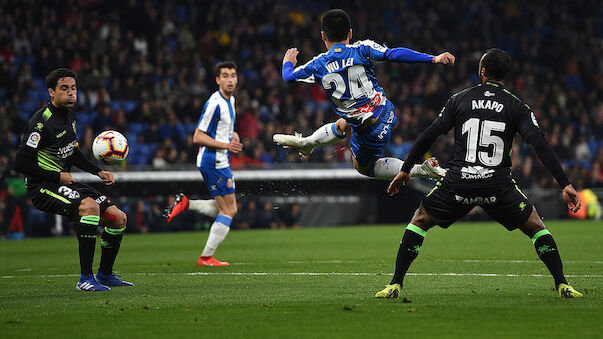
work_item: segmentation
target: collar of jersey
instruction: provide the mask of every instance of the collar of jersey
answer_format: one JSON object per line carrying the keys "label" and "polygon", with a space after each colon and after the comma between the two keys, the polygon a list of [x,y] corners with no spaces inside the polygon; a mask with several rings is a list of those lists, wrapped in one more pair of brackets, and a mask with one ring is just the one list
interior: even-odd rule
{"label": "collar of jersey", "polygon": [[59,108],[55,106],[50,102],[49,101],[47,107],[49,108],[52,113],[56,113],[58,117],[66,118],[69,110],[65,108],[66,109]]}
{"label": "collar of jersey", "polygon": [[219,95],[225,100],[228,102],[230,102],[230,100],[224,97],[220,91],[219,89],[218,91]]}
{"label": "collar of jersey", "polygon": [[334,52],[334,49],[337,48],[345,48],[346,44],[344,43],[336,43],[338,44],[334,44],[329,50],[329,52]]}
{"label": "collar of jersey", "polygon": [[496,87],[499,87],[504,88],[503,84],[495,81],[491,81],[489,80],[484,83],[484,84]]}

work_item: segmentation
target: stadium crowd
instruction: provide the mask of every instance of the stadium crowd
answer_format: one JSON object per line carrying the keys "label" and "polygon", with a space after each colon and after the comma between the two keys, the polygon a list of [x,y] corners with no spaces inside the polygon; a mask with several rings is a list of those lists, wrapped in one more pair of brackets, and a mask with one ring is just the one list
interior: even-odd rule
{"label": "stadium crowd", "polygon": [[[363,1],[199,1],[136,1],[70,0],[66,1],[0,0],[0,165],[7,174],[24,124],[34,111],[46,102],[48,97],[43,78],[54,68],[67,66],[78,72],[78,95],[77,118],[80,147],[89,157],[92,138],[103,129],[115,129],[127,136],[131,147],[127,168],[150,166],[156,169],[193,166],[198,148],[192,142],[192,135],[203,103],[216,89],[213,65],[220,60],[233,60],[238,64],[239,84],[236,95],[237,129],[245,149],[230,160],[234,169],[245,167],[268,168],[291,162],[324,163],[329,166],[351,163],[349,147],[344,144],[324,147],[303,160],[295,153],[276,146],[272,141],[272,134],[300,132],[306,135],[326,122],[336,120],[319,85],[285,84],[281,77],[281,63],[285,49],[295,46],[300,49],[299,62],[303,63],[325,49],[320,37],[319,15],[330,7],[344,7],[352,18],[354,41],[368,39],[394,47],[402,46],[434,54],[450,50],[458,59],[454,68],[414,64],[387,64],[379,66],[377,77],[387,96],[396,106],[399,119],[388,152],[403,159],[418,136],[435,118],[448,97],[455,92],[478,82],[476,69],[479,57],[485,49],[495,46],[509,52],[515,61],[505,86],[532,106],[538,120],[577,188],[603,186],[603,61],[603,3],[593,0],[524,2],[519,0],[496,2],[465,0],[453,2],[401,1],[372,1],[370,12]],[[555,183],[527,146],[518,137],[513,155],[515,176],[522,187],[555,187]],[[451,138],[441,137],[431,150],[445,166],[450,154]],[[14,189],[4,181],[2,188],[4,202]]]}

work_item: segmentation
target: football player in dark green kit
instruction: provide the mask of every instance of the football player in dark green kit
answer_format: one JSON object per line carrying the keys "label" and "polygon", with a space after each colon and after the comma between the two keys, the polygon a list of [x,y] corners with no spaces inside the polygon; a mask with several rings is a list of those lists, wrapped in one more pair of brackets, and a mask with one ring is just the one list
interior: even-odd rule
{"label": "football player in dark green kit", "polygon": [[[73,223],[78,238],[81,276],[76,286],[76,290],[89,291],[109,291],[111,286],[133,286],[133,284],[123,281],[115,276],[112,270],[126,226],[126,214],[120,210],[104,195],[88,185],[76,182],[70,173],[71,167],[75,166],[85,171],[98,176],[108,185],[115,183],[113,173],[102,170],[85,158],[78,148],[74,108],[77,98],[76,73],[70,69],[58,68],[47,75],[46,82],[50,99],[49,103],[37,111],[29,121],[26,127],[15,158],[14,169],[25,175],[28,197],[36,208],[44,212],[68,216]],[[99,224],[105,228],[100,240],[102,251],[100,265],[96,278],[93,274],[92,267]]]}

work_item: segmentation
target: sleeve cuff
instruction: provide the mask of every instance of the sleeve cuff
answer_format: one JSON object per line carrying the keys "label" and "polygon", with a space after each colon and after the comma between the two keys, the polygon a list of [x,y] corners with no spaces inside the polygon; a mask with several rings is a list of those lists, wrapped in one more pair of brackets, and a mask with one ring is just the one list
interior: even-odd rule
{"label": "sleeve cuff", "polygon": [[413,163],[412,163],[407,160],[406,162],[405,160],[401,168],[401,172],[411,173],[410,172],[413,166]]}
{"label": "sleeve cuff", "polygon": [[564,175],[557,177],[556,180],[561,188],[563,189],[567,186],[571,184],[571,183],[568,177],[564,174]]}

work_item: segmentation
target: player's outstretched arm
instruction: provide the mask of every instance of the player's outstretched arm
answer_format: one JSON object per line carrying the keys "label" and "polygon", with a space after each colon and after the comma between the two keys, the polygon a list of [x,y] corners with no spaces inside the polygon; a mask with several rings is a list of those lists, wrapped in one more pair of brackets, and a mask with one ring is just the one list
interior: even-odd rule
{"label": "player's outstretched arm", "polygon": [[298,48],[291,48],[287,50],[283,58],[283,65],[289,62],[293,65],[294,68],[297,63],[297,56],[299,53],[300,52],[296,49]]}
{"label": "player's outstretched arm", "polygon": [[[385,47],[378,47],[380,48],[369,50],[370,57],[378,61],[383,59],[389,61],[395,62],[416,63],[430,63],[454,65],[455,61],[455,56],[448,52],[445,52],[436,56],[416,51],[404,47],[389,49],[385,49]],[[384,49],[385,51],[381,54]],[[378,49],[381,48],[381,51]]]}
{"label": "player's outstretched arm", "polygon": [[438,64],[448,64],[452,66],[453,66],[455,62],[455,56],[448,52],[444,52],[444,53],[434,56],[432,62]]}
{"label": "player's outstretched arm", "polygon": [[296,81],[311,83],[315,83],[315,78],[313,73],[314,63],[313,65],[315,59],[311,60],[305,64],[296,68],[298,51],[297,48],[289,48],[286,52],[283,58],[282,74],[283,80],[287,82]]}

